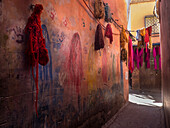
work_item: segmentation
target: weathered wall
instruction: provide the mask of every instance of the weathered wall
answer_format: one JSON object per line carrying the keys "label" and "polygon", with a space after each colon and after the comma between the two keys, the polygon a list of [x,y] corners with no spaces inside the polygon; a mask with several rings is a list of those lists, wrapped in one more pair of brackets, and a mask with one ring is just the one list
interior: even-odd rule
{"label": "weathered wall", "polygon": [[[125,63],[120,64],[120,51],[119,36],[114,36],[112,45],[110,44],[108,39],[105,38],[105,48],[99,51],[94,51],[94,37],[97,24],[88,10],[82,0],[33,0],[35,1],[29,0],[25,1],[21,0],[0,0],[0,27],[1,30],[0,35],[0,106],[0,127],[31,127],[40,128],[45,127],[49,128],[56,127],[60,127],[64,128],[69,127],[80,127],[85,128],[93,127],[97,128],[110,119],[124,104],[128,99],[128,81],[125,76],[128,71]],[[28,69],[24,65],[26,59],[24,55],[25,47],[23,31],[26,24],[27,20],[31,13],[29,6],[40,2],[45,7],[42,16],[41,15],[43,33],[49,54],[50,60],[46,67],[39,66],[39,85],[38,108],[39,117],[36,116],[34,105],[35,95],[35,84]],[[127,27],[126,12],[126,5],[124,0],[109,1],[105,0],[107,2],[111,5],[111,10],[114,14],[115,18],[119,18],[119,23]],[[93,11],[93,1],[91,0],[86,1]],[[113,33],[119,33],[119,30],[112,25]],[[105,25],[107,24],[102,20],[100,21]]]}
{"label": "weathered wall", "polygon": [[159,69],[159,56],[155,57],[157,58],[157,66],[158,70],[155,70],[154,67],[154,60],[153,53],[151,50],[150,59],[150,67],[148,70],[146,67],[145,59],[143,65],[140,69],[139,72],[139,77],[140,89],[154,91],[160,91],[161,89],[161,71]]}
{"label": "weathered wall", "polygon": [[139,71],[137,68],[135,63],[135,68],[132,74],[132,89],[137,89],[138,91],[138,89],[154,91],[160,91],[161,89],[161,71],[159,69],[159,56],[156,57],[157,61],[157,66],[158,70],[155,70],[154,67],[154,60],[153,53],[151,50],[150,57],[150,68],[147,69],[146,67],[145,56],[145,52],[143,55],[143,66],[139,68]]}
{"label": "weathered wall", "polygon": [[170,92],[169,94],[170,90],[170,57],[169,53],[170,43],[170,14],[170,1],[168,0],[160,0],[160,13],[161,31],[161,45],[162,51],[161,49],[162,57],[162,79],[163,97],[163,102],[165,113],[167,125],[167,128],[170,128]]}

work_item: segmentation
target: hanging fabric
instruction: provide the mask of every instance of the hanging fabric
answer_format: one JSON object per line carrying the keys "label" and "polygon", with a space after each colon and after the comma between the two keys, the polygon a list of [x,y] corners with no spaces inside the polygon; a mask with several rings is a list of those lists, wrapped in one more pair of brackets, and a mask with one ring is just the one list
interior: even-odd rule
{"label": "hanging fabric", "polygon": [[159,48],[159,70],[161,70],[161,56],[160,45]]}
{"label": "hanging fabric", "polygon": [[111,22],[112,16],[109,5],[108,4],[107,2],[105,5],[105,21],[107,22]]}
{"label": "hanging fabric", "polygon": [[154,46],[153,51],[154,62],[154,66],[155,70],[157,70],[157,66],[156,55],[156,50]]}
{"label": "hanging fabric", "polygon": [[[43,66],[47,64],[49,60],[48,54],[48,50],[45,47],[45,39],[43,37],[41,25],[40,15],[41,15],[43,8],[44,7],[40,4],[36,4],[34,8],[33,12],[31,16],[28,20],[27,24],[25,28],[25,33],[27,45],[27,48],[25,52],[27,57],[29,61],[29,65],[32,67],[32,71],[33,79],[35,80],[36,86],[36,99],[35,104],[37,116],[38,116],[37,106],[38,96],[38,69],[39,64],[43,65]],[[34,67],[36,67],[36,78],[34,75]]]}
{"label": "hanging fabric", "polygon": [[120,34],[120,44],[122,49],[126,48],[125,47],[125,43],[126,44],[128,40],[126,34],[124,27],[122,27],[122,30]]}
{"label": "hanging fabric", "polygon": [[145,32],[145,42],[146,48],[145,47],[146,50],[146,54],[147,52],[147,45],[149,42],[149,36],[148,27]]}
{"label": "hanging fabric", "polygon": [[129,55],[128,53],[129,57],[129,62],[128,60],[129,69],[131,72],[132,74],[133,70],[133,64],[134,66],[133,61],[133,51],[132,40],[130,36],[129,35],[129,40],[128,49]]}
{"label": "hanging fabric", "polygon": [[143,65],[143,54],[144,48],[141,48],[139,51],[138,57],[140,66],[142,67]]}
{"label": "hanging fabric", "polygon": [[138,48],[135,48],[134,51],[135,51],[134,54],[134,61],[136,61],[136,66],[138,70],[139,68],[139,63],[138,52]]}
{"label": "hanging fabric", "polygon": [[103,1],[101,0],[95,0],[94,9],[94,14],[95,18],[100,19],[104,17],[104,8]]}
{"label": "hanging fabric", "polygon": [[145,28],[144,28],[140,30],[141,40],[142,41],[138,41],[138,47],[139,47],[143,48],[145,45],[145,40],[144,42],[145,36]]}
{"label": "hanging fabric", "polygon": [[150,50],[149,48],[145,55],[146,68],[150,68]]}
{"label": "hanging fabric", "polygon": [[105,36],[109,38],[110,40],[110,44],[112,44],[113,38],[112,29],[110,24],[107,24],[105,34]]}
{"label": "hanging fabric", "polygon": [[104,48],[104,40],[103,36],[102,27],[100,24],[98,24],[95,35],[95,50],[100,50],[98,49]]}
{"label": "hanging fabric", "polygon": [[121,60],[123,61],[127,61],[127,50],[123,48],[121,51]]}
{"label": "hanging fabric", "polygon": [[142,41],[142,38],[140,34],[140,30],[137,30],[136,33],[136,38],[138,41]]}
{"label": "hanging fabric", "polygon": [[152,49],[152,42],[151,38],[152,30],[152,26],[151,26],[146,29],[148,29],[149,39],[149,44],[148,48],[151,49]]}

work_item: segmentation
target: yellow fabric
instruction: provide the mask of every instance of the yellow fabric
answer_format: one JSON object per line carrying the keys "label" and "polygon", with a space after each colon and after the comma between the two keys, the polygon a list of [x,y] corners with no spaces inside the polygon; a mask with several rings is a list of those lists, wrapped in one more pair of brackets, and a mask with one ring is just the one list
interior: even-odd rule
{"label": "yellow fabric", "polygon": [[124,27],[123,27],[121,32],[120,35],[120,42],[121,48],[125,48],[125,45],[128,41],[128,37],[127,39],[126,33]]}
{"label": "yellow fabric", "polygon": [[151,36],[149,36],[149,44],[148,48],[151,49],[152,49],[152,43]]}
{"label": "yellow fabric", "polygon": [[144,28],[140,30],[140,34],[141,36],[145,36],[145,28]]}

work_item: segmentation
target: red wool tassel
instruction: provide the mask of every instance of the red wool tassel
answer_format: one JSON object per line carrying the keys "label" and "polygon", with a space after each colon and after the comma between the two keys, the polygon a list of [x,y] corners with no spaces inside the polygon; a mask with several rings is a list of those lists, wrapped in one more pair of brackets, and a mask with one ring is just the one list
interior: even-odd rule
{"label": "red wool tassel", "polygon": [[[39,64],[43,65],[44,66],[48,63],[49,59],[48,55],[48,51],[45,47],[45,39],[43,37],[41,25],[40,14],[42,13],[43,7],[41,4],[36,4],[33,12],[31,16],[28,20],[27,24],[25,28],[25,34],[27,38],[26,37],[27,45],[26,54],[29,60],[29,64],[32,68],[32,75],[36,85],[36,99],[35,103],[36,113],[38,117],[37,105],[38,99],[38,68]],[[36,67],[36,78],[34,75],[34,67]]]}

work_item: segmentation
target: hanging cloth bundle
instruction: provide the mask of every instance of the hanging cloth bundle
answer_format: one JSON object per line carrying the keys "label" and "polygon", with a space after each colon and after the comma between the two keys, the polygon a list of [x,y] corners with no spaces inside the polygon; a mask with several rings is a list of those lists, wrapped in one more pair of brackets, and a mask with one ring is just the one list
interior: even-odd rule
{"label": "hanging cloth bundle", "polygon": [[[34,8],[33,12],[31,16],[28,20],[27,24],[25,28],[25,34],[27,38],[26,37],[27,44],[26,55],[29,60],[29,64],[32,68],[32,73],[34,81],[35,79],[36,87],[36,99],[35,104],[37,116],[38,116],[37,106],[38,94],[38,66],[39,64],[43,65],[43,66],[47,64],[49,60],[48,54],[48,50],[45,47],[45,39],[43,37],[41,25],[40,14],[42,13],[43,7],[41,4],[36,4]],[[36,67],[36,78],[34,75],[34,67]]]}
{"label": "hanging cloth bundle", "polygon": [[154,62],[154,66],[155,70],[157,70],[157,66],[156,55],[156,50],[154,46],[153,51]]}
{"label": "hanging cloth bundle", "polygon": [[109,8],[108,3],[106,3],[105,6],[105,21],[107,22],[111,22],[112,16],[110,9],[110,6]]}
{"label": "hanging cloth bundle", "polygon": [[137,69],[139,69],[139,63],[138,52],[138,48],[134,49],[135,52],[134,53],[134,61],[136,61]]}
{"label": "hanging cloth bundle", "polygon": [[95,50],[100,50],[98,49],[104,48],[104,40],[103,36],[102,27],[100,24],[98,24],[97,29],[95,35]]}
{"label": "hanging cloth bundle", "polygon": [[149,40],[149,33],[148,29],[146,29],[145,34],[145,40],[146,50],[146,54],[148,49],[147,47]]}
{"label": "hanging cloth bundle", "polygon": [[149,44],[148,48],[151,49],[152,49],[152,43],[151,38],[152,30],[152,26],[151,26],[146,29],[148,29],[149,39]]}
{"label": "hanging cloth bundle", "polygon": [[147,69],[148,68],[150,68],[150,49],[148,49],[148,51],[146,53],[145,60]]}
{"label": "hanging cloth bundle", "polygon": [[110,40],[110,44],[112,44],[113,38],[112,29],[110,24],[107,24],[105,34],[105,36],[109,38]]}
{"label": "hanging cloth bundle", "polygon": [[121,51],[121,60],[123,61],[127,61],[127,51],[124,47]]}
{"label": "hanging cloth bundle", "polygon": [[159,70],[161,70],[161,56],[160,45],[158,50],[159,52]]}
{"label": "hanging cloth bundle", "polygon": [[125,43],[126,44],[128,40],[126,34],[124,27],[122,27],[122,30],[120,34],[120,44],[122,49],[126,48],[125,47]]}
{"label": "hanging cloth bundle", "polygon": [[132,74],[133,70],[133,64],[134,66],[133,61],[133,51],[132,40],[130,36],[129,37],[129,43],[128,47],[129,57],[129,69],[131,72]]}
{"label": "hanging cloth bundle", "polygon": [[145,40],[144,42],[145,36],[145,28],[144,28],[139,31],[139,32],[141,36],[141,41],[138,41],[138,47],[142,47],[143,49],[145,42],[144,44]]}
{"label": "hanging cloth bundle", "polygon": [[104,10],[103,1],[101,0],[95,0],[94,9],[94,14],[95,18],[99,18],[100,19],[104,17]]}

